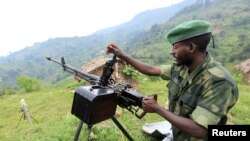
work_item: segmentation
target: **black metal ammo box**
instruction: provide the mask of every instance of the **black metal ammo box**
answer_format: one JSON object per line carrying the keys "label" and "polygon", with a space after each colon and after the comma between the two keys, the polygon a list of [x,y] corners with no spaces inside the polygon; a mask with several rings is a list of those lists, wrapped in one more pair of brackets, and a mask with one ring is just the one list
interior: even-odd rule
{"label": "black metal ammo box", "polygon": [[74,94],[73,102],[72,107],[71,113],[80,119],[85,123],[89,125],[92,125],[100,122],[112,117],[115,113],[117,105],[117,97],[113,90],[109,88],[106,87],[104,88],[100,86],[80,86],[82,87],[78,87]]}

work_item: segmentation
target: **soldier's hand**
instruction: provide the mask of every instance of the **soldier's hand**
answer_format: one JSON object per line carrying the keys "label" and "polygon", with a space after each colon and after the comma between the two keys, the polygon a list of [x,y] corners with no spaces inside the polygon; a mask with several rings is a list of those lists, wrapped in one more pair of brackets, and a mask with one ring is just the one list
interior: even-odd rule
{"label": "soldier's hand", "polygon": [[156,100],[157,99],[153,99],[155,98],[151,96],[152,97],[144,97],[142,101],[142,107],[145,112],[152,113],[156,112],[158,106],[159,106]]}
{"label": "soldier's hand", "polygon": [[111,44],[106,47],[106,52],[107,54],[112,53],[119,57],[120,57],[124,54],[123,53],[119,47],[113,44]]}

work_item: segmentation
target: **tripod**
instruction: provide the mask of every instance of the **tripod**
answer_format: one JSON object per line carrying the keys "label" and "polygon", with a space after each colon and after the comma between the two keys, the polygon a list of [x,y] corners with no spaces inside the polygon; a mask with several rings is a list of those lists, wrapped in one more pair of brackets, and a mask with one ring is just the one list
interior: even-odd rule
{"label": "tripod", "polygon": [[[134,141],[127,131],[125,129],[113,115],[111,118],[112,120],[116,125],[122,132],[127,138],[129,141]],[[74,137],[74,141],[78,141],[78,140],[82,126],[84,122],[81,120],[80,119],[80,124],[79,122],[78,127]],[[93,125],[88,125],[89,133],[90,136],[91,129]]]}
{"label": "tripod", "polygon": [[17,128],[18,127],[21,120],[22,119],[27,119],[30,125],[31,124],[32,125],[33,124],[32,119],[37,122],[37,120],[36,120],[29,114],[28,110],[27,105],[24,99],[22,99],[21,102],[22,110],[22,114],[16,127]]}

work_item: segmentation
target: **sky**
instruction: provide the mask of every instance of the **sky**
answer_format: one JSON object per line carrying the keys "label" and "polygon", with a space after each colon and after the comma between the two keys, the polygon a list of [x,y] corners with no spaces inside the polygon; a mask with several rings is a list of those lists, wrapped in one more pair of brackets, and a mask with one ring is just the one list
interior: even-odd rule
{"label": "sky", "polygon": [[50,38],[84,36],[90,35],[96,31],[117,25],[129,21],[137,14],[144,11],[157,8],[166,7],[184,0],[0,0],[0,56],[5,56],[24,48],[31,46],[35,43],[39,43],[47,40]]}

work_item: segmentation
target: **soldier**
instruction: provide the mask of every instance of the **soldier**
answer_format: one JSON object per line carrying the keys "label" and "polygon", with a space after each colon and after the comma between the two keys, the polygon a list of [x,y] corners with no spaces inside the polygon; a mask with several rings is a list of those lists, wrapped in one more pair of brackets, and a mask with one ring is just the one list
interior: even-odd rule
{"label": "soldier", "polygon": [[234,106],[238,98],[238,88],[231,75],[220,63],[216,62],[207,50],[208,45],[212,36],[210,29],[210,25],[208,22],[200,20],[193,20],[181,24],[172,29],[167,36],[168,41],[173,45],[171,53],[175,59],[174,63],[170,65],[165,65],[160,67],[156,67],[146,64],[134,59],[123,52],[121,50],[117,45],[111,44],[107,46],[106,52],[114,54],[131,65],[136,69],[142,73],[153,76],[161,76],[161,78],[168,81],[167,85],[169,93],[168,97],[169,103],[169,109],[166,109],[158,104],[154,99],[145,97],[143,100],[143,111],[151,113],[156,113],[164,118],[172,124],[173,134],[173,139],[178,141],[191,140],[207,140],[207,133],[208,125],[221,125],[226,124],[228,111]]}

